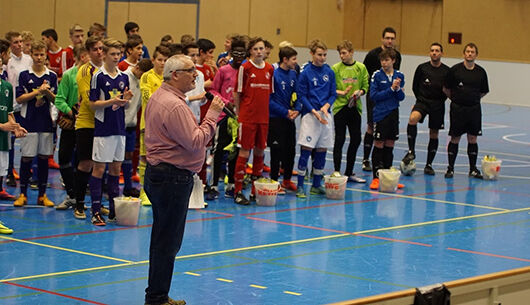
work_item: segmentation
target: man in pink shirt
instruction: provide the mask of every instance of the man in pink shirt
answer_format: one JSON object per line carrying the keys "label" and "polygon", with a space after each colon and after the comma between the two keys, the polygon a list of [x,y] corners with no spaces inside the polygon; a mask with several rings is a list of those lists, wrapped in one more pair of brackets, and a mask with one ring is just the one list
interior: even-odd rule
{"label": "man in pink shirt", "polygon": [[170,299],[168,295],[170,288],[175,257],[182,243],[189,200],[193,185],[193,173],[200,170],[205,159],[205,147],[214,134],[217,119],[225,104],[219,97],[215,97],[200,126],[185,100],[185,92],[195,89],[196,67],[188,56],[176,55],[166,61],[163,73],[164,81],[160,87],[151,97],[146,109],[145,143],[147,155],[147,167],[145,175],[144,189],[152,204],[153,214],[153,222],[151,235],[148,286],[146,290],[145,304],[186,304],[184,300],[177,301]]}

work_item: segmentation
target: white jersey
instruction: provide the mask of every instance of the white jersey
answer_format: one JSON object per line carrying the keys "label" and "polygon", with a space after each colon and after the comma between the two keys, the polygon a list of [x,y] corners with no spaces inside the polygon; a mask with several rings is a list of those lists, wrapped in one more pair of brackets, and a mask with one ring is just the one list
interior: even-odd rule
{"label": "white jersey", "polygon": [[[187,97],[196,96],[205,92],[204,87],[204,76],[202,72],[198,70],[197,71],[198,74],[195,81],[195,89],[192,90],[187,92],[186,95]],[[196,100],[194,101],[187,101],[188,105],[192,111],[192,112],[196,118],[198,124],[200,121],[200,106],[203,105],[202,100]]]}
{"label": "white jersey", "polygon": [[[32,58],[28,55],[23,53],[19,58],[15,54],[11,53],[10,58],[7,65],[8,81],[13,87],[13,91],[16,91],[18,84],[18,79],[20,72],[30,69],[33,63]],[[14,93],[13,96],[13,112],[19,112],[21,108],[20,104],[16,103],[16,98]]]}
{"label": "white jersey", "polygon": [[140,85],[140,80],[132,72],[132,66],[129,66],[127,70],[124,73],[128,76],[129,80],[129,89],[133,94],[133,96],[125,108],[125,127],[135,127],[137,124],[137,114],[141,107],[141,93],[139,83]]}

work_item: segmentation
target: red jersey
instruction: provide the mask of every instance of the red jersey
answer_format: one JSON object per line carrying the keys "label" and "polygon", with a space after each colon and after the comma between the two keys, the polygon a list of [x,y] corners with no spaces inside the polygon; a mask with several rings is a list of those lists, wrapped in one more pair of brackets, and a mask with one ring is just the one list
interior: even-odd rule
{"label": "red jersey", "polygon": [[[204,80],[205,82],[209,80],[213,81],[215,75],[212,68],[208,65],[206,64],[202,64],[204,65],[196,65],[196,69],[202,72],[204,76]],[[211,104],[211,100],[208,100],[206,103],[200,106],[200,120],[202,123],[202,121],[206,114]],[[209,91],[208,89],[205,90]]]}
{"label": "red jersey", "polygon": [[62,77],[63,72],[72,67],[75,63],[74,55],[72,49],[68,48],[65,49],[59,48],[59,50],[54,53],[50,51],[47,52],[50,68],[50,69],[56,73],[59,78]]}
{"label": "red jersey", "polygon": [[236,92],[240,93],[239,118],[239,122],[244,123],[252,123],[267,124],[269,121],[269,102],[270,94],[274,92],[273,83],[273,77],[274,69],[272,65],[266,62],[264,62],[262,67],[257,66],[250,60],[249,60],[240,66],[237,76]]}

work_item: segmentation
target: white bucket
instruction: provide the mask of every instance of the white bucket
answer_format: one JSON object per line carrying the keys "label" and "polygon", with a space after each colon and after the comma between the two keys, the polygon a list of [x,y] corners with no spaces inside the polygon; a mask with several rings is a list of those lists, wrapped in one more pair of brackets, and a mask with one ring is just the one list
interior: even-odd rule
{"label": "white bucket", "polygon": [[331,199],[344,199],[345,195],[346,188],[348,176],[332,177],[328,175],[325,175],[324,178],[326,193],[326,198]]}
{"label": "white bucket", "polygon": [[262,206],[275,206],[276,202],[277,195],[280,187],[278,182],[274,181],[270,183],[266,183],[254,181],[256,200],[257,205]]}
{"label": "white bucket", "polygon": [[484,179],[491,180],[496,180],[498,177],[500,170],[502,161],[501,160],[489,161],[483,159],[482,162],[482,170]]}
{"label": "white bucket", "polygon": [[116,218],[118,225],[129,226],[136,226],[138,223],[139,212],[141,200],[139,198],[129,197],[116,197],[114,199]]}
{"label": "white bucket", "polygon": [[378,169],[379,185],[379,190],[383,192],[396,192],[398,185],[399,180],[401,173],[399,170],[384,169],[380,169],[379,171]]}

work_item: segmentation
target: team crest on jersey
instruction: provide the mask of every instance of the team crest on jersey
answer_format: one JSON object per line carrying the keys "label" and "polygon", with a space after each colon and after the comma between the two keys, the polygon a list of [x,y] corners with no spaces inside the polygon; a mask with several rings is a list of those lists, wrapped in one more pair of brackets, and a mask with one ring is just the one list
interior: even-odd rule
{"label": "team crest on jersey", "polygon": [[7,98],[9,95],[9,91],[7,88],[4,93]]}
{"label": "team crest on jersey", "polygon": [[270,74],[268,71],[265,76],[267,78],[265,79],[270,79]]}
{"label": "team crest on jersey", "polygon": [[119,87],[122,91],[123,90],[125,85],[123,81],[120,81],[119,83]]}
{"label": "team crest on jersey", "polygon": [[61,58],[59,57],[56,58],[56,63],[59,63],[61,60]]}
{"label": "team crest on jersey", "polygon": [[307,136],[306,139],[306,140],[308,143],[311,142],[312,138],[311,136]]}
{"label": "team crest on jersey", "polygon": [[322,78],[324,82],[328,82],[329,80],[329,76],[327,75],[323,75],[323,77]]}

